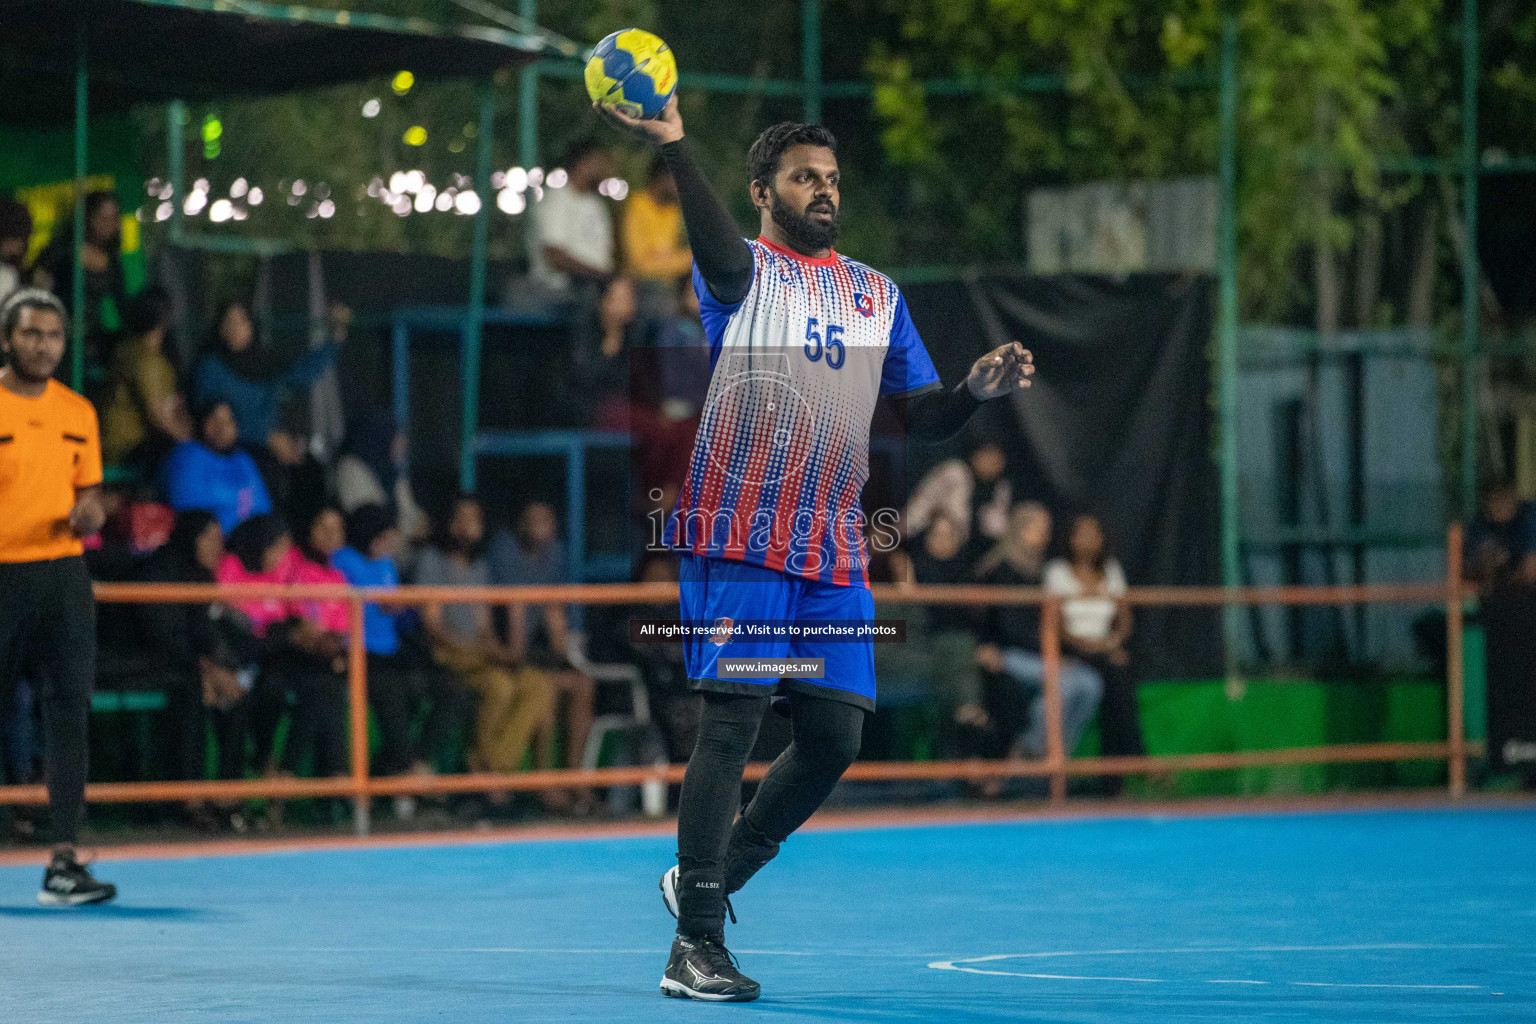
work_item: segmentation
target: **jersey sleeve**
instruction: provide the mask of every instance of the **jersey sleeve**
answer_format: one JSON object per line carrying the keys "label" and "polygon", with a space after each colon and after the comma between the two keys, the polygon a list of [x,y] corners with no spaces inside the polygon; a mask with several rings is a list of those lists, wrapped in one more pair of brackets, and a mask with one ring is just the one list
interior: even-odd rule
{"label": "jersey sleeve", "polygon": [[911,319],[904,297],[898,292],[890,338],[883,365],[880,390],[881,395],[907,395],[936,389],[939,385],[939,376]]}
{"label": "jersey sleeve", "polygon": [[[706,336],[712,347],[719,345],[728,321],[745,300],[745,294],[742,299],[732,303],[723,302],[712,294],[695,261],[692,271],[692,281],[694,290],[699,302],[700,316]],[[756,258],[754,254],[754,280],[758,271]]]}

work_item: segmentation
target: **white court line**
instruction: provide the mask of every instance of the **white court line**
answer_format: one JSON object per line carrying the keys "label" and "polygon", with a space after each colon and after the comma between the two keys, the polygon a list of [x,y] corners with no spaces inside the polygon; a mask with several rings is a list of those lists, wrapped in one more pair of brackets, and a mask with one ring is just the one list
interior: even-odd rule
{"label": "white court line", "polygon": [[[1148,983],[1180,982],[1184,979],[1064,975],[991,970],[965,965],[996,962],[1001,960],[1107,956],[1235,953],[1396,951],[1428,951],[1508,948],[1501,944],[1440,944],[1384,943],[1319,946],[1184,947],[1160,949],[1131,949],[1068,951],[1053,951],[994,955],[929,962],[928,968],[980,975],[1068,981],[1106,981]],[[1307,987],[1391,989],[1402,990],[1481,990],[1486,987],[1476,985],[1444,984],[1332,983],[1290,981],[1273,983]],[[1272,982],[1258,980],[1207,979],[1208,984],[1268,985]]]}
{"label": "white court line", "polygon": [[1065,957],[1223,953],[1314,952],[1351,952],[1358,951],[1507,949],[1505,944],[1442,944],[1383,943],[1379,944],[1243,946],[1237,947],[1187,947],[1056,951],[1002,954],[971,958],[955,958],[954,963],[967,963],[1006,959],[1028,959]]}
{"label": "white court line", "polygon": [[1090,976],[1078,976],[1051,974],[1007,972],[955,967],[942,967],[932,963],[927,966],[960,971],[970,974],[1015,977],[1035,979],[1082,981],[1105,981],[1151,983],[1163,983],[1166,979],[1128,977]]}
{"label": "white court line", "polygon": [[1291,982],[1289,984],[1306,987],[1407,989],[1448,989],[1481,990],[1485,986],[1466,985],[1394,984],[1350,983]]}

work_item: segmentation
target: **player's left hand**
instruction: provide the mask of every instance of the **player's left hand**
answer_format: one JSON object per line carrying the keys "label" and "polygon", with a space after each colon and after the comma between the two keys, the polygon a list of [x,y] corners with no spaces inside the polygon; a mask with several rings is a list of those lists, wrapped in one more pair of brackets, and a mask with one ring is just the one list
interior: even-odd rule
{"label": "player's left hand", "polygon": [[1030,378],[1035,372],[1032,354],[1015,340],[982,356],[974,363],[966,380],[967,386],[973,396],[980,401],[996,398],[1031,386]]}
{"label": "player's left hand", "polygon": [[678,97],[674,91],[661,112],[656,118],[645,119],[634,117],[625,113],[593,102],[593,108],[599,115],[621,131],[656,145],[662,145],[682,139],[685,133],[678,107]]}

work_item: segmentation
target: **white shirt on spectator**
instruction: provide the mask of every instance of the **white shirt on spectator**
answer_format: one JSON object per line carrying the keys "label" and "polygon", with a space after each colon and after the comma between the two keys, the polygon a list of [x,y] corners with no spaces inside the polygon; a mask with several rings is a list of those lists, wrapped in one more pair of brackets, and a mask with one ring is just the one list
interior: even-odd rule
{"label": "white shirt on spectator", "polygon": [[0,262],[0,306],[1,308],[13,292],[19,289],[21,284],[20,277],[16,270],[7,264]]}
{"label": "white shirt on spectator", "polygon": [[542,200],[534,205],[535,228],[530,259],[531,276],[540,283],[559,291],[570,286],[569,276],[550,267],[545,260],[543,250],[546,245],[561,249],[578,261],[602,273],[611,273],[614,268],[614,234],[606,201],[599,194],[579,192],[568,186],[559,189],[545,188]]}
{"label": "white shirt on spectator", "polygon": [[1065,632],[1072,638],[1084,640],[1103,640],[1108,638],[1120,600],[1127,592],[1127,581],[1119,563],[1113,557],[1105,562],[1104,579],[1097,592],[1087,593],[1068,560],[1058,559],[1051,561],[1045,571],[1044,586],[1045,592],[1063,597],[1062,606]]}
{"label": "white shirt on spectator", "polygon": [[[364,504],[390,504],[378,475],[365,463],[354,455],[345,455],[338,461],[336,469],[336,493],[342,511],[348,515]],[[408,542],[425,539],[430,531],[430,523],[427,515],[416,502],[409,480],[403,474],[397,478],[392,498],[398,513],[397,525]]]}
{"label": "white shirt on spectator", "polygon": [[[935,466],[919,481],[910,498],[904,514],[904,529],[908,537],[916,537],[926,530],[935,515],[941,512],[947,515],[959,530],[961,543],[968,541],[973,525],[972,501],[976,488],[975,476],[966,460],[957,458],[944,461]],[[974,509],[975,528],[985,537],[996,540],[1004,534],[1012,500],[1011,483],[1005,479],[997,480],[991,499]]]}

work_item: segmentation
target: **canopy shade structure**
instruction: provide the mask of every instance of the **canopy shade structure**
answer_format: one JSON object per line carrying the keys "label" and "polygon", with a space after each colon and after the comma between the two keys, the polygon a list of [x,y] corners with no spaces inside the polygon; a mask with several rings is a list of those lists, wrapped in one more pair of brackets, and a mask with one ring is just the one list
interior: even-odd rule
{"label": "canopy shade structure", "polygon": [[79,44],[85,42],[88,105],[92,116],[115,113],[140,103],[270,94],[385,76],[407,68],[420,77],[479,77],[535,58],[543,45],[538,37],[488,27],[439,25],[422,20],[268,4],[249,0],[10,0],[0,5],[0,124],[47,126],[68,124],[75,118]]}
{"label": "canopy shade structure", "polygon": [[[548,44],[545,34],[466,25],[442,25],[423,20],[241,0],[0,0],[0,125],[35,127],[75,126],[75,194],[73,234],[76,271],[69,300],[72,316],[71,380],[78,391],[84,376],[84,277],[80,264],[85,238],[84,197],[88,165],[87,120],[147,103],[171,103],[279,93],[380,77],[406,70],[423,77],[465,77],[479,79],[479,124],[475,185],[480,200],[470,258],[470,300],[463,327],[467,390],[465,400],[466,439],[475,423],[484,295],[495,93],[490,79],[497,70],[533,60]],[[180,238],[179,130],[168,132],[173,141],[172,170],[178,196],[172,236]]]}

